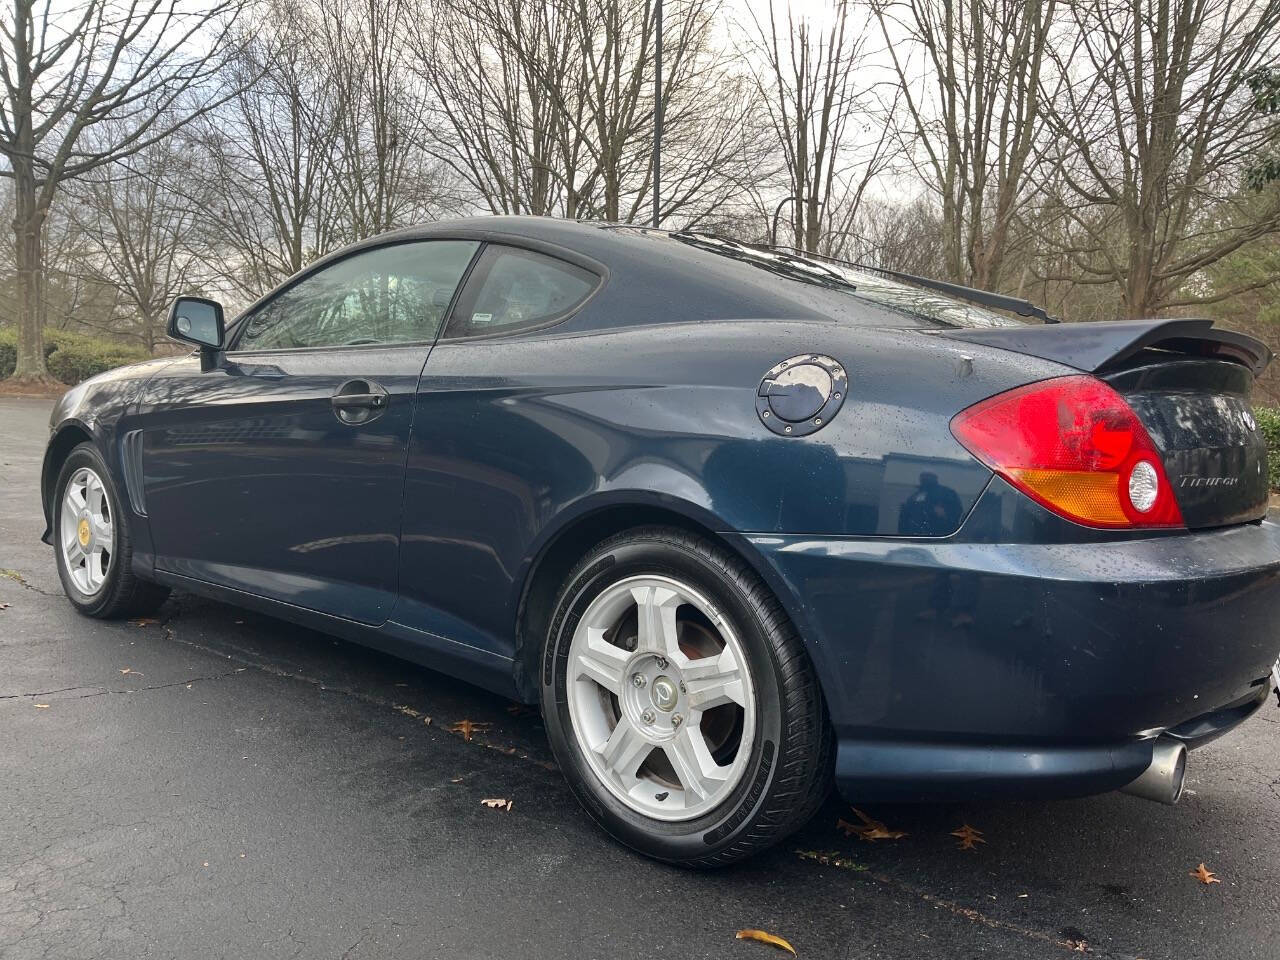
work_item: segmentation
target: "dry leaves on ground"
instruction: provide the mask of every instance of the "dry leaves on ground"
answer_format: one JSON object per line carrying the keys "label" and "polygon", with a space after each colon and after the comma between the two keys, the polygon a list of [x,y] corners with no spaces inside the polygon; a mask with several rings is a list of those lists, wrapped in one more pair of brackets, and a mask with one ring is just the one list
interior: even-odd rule
{"label": "dry leaves on ground", "polygon": [[6,602],[0,602],[0,611],[8,609],[11,605]]}
{"label": "dry leaves on ground", "polygon": [[159,625],[160,619],[143,617],[129,620],[129,624],[136,627],[143,627],[151,625]]}
{"label": "dry leaves on ground", "polygon": [[854,824],[842,819],[837,820],[836,828],[844,831],[846,837],[857,835],[867,841],[873,841],[881,839],[900,839],[907,836],[906,832],[889,830],[885,824],[868,816],[857,808],[851,807],[852,812],[860,819],[861,824]]}
{"label": "dry leaves on ground", "polygon": [[1195,870],[1189,872],[1189,875],[1195,877],[1202,883],[1206,885],[1223,882],[1213,872],[1207,869],[1206,864],[1202,862]]}
{"label": "dry leaves on ground", "polygon": [[470,742],[475,734],[487,731],[490,725],[489,723],[474,723],[467,718],[451,725],[448,729],[449,732],[460,734],[466,742]]}
{"label": "dry leaves on ground", "polygon": [[129,667],[119,669],[119,672],[123,675],[145,676],[143,673],[136,671]]}
{"label": "dry leaves on ground", "polygon": [[38,709],[48,709],[51,705],[47,703],[35,703],[34,707]]}
{"label": "dry leaves on ground", "polygon": [[750,940],[774,946],[796,956],[796,951],[788,941],[765,931],[754,929],[737,930],[736,939],[743,940]]}
{"label": "dry leaves on ground", "polygon": [[977,850],[977,844],[987,842],[983,837],[983,832],[974,828],[966,823],[956,830],[951,832],[951,835],[960,839],[959,848],[963,850]]}
{"label": "dry leaves on ground", "polygon": [[422,719],[424,725],[432,725],[432,718],[406,705],[395,705],[395,709],[399,712],[409,717]]}
{"label": "dry leaves on ground", "polygon": [[487,807],[494,809],[499,809],[511,812],[513,805],[513,800],[502,798],[489,798],[482,799],[481,803]]}

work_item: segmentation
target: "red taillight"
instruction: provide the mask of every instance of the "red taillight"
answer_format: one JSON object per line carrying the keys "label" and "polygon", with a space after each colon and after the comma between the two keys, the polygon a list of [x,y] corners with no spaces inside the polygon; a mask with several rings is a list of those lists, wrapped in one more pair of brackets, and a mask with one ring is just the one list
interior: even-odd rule
{"label": "red taillight", "polygon": [[1183,520],[1156,447],[1139,419],[1120,394],[1098,379],[1084,375],[1063,377],[1023,386],[985,400],[957,414],[950,423],[953,434],[966,449],[1017,488],[1057,514],[1087,526],[1113,528],[1183,526]]}

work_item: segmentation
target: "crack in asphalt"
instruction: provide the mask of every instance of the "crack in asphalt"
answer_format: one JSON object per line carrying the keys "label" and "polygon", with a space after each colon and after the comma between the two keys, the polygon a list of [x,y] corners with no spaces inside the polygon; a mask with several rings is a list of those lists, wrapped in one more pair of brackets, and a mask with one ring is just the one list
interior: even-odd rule
{"label": "crack in asphalt", "polygon": [[[226,645],[234,654],[222,649],[179,637],[172,624],[180,617],[181,611],[176,610],[158,624],[167,641],[177,643],[216,657],[227,659],[271,676],[307,684],[321,691],[335,693],[383,710],[390,710],[403,716],[421,720],[423,726],[430,727],[435,725],[434,717],[402,703],[347,687],[332,684],[319,678],[295,671],[288,670],[263,661],[250,651],[232,644]],[[515,746],[502,744],[473,733],[464,737],[464,741],[504,755],[529,762],[545,770],[559,771],[554,763],[521,751]]]}
{"label": "crack in asphalt", "polygon": [[42,697],[52,697],[57,694],[78,690],[86,690],[91,691],[75,697],[68,697],[60,699],[84,699],[113,694],[131,694],[189,685],[199,682],[212,681],[228,678],[243,672],[246,668],[242,667],[225,673],[193,677],[161,684],[154,684],[138,687],[116,689],[97,684],[81,684],[47,691],[0,694],[0,700],[9,700]]}
{"label": "crack in asphalt", "polygon": [[8,579],[18,584],[28,590],[47,597],[56,598],[61,594],[44,590],[30,583],[20,571],[14,569],[4,568],[0,568],[0,576]]}
{"label": "crack in asphalt", "polygon": [[827,861],[798,850],[802,860],[811,862],[814,870],[831,869],[850,871],[863,878],[862,882],[871,882],[878,886],[899,891],[958,917],[997,931],[1013,934],[1069,952],[1086,953],[1115,960],[1142,960],[1137,955],[1100,949],[1083,940],[1061,938],[1030,927],[989,916],[983,912],[932,893],[912,883],[882,872],[869,870],[839,856]]}

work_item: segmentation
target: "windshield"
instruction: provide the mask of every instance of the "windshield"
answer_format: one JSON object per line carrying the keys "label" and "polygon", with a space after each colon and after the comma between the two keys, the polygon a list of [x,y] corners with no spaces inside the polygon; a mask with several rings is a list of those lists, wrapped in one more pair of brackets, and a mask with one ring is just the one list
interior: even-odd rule
{"label": "windshield", "polygon": [[866,269],[861,269],[844,263],[754,247],[714,234],[686,231],[669,234],[671,238],[706,251],[764,270],[779,276],[836,291],[849,298],[942,326],[970,328],[1021,326],[1025,322],[1011,316],[937,292],[905,283]]}

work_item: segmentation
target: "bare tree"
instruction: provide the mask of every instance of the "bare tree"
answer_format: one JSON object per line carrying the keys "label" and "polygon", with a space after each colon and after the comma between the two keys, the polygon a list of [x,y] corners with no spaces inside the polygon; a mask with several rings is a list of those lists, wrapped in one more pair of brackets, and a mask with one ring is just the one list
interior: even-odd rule
{"label": "bare tree", "polygon": [[1121,315],[1136,318],[1191,304],[1220,301],[1274,281],[1274,276],[1249,278],[1225,288],[1194,282],[1197,274],[1248,243],[1280,231],[1280,184],[1263,184],[1260,193],[1246,188],[1252,168],[1280,129],[1280,116],[1259,109],[1248,83],[1256,68],[1273,60],[1280,49],[1280,0],[1090,0],[1070,5],[1076,41],[1053,52],[1063,82],[1051,103],[1049,149],[1060,172],[1041,241],[1067,261],[1069,268],[1045,271],[1047,279],[1069,279],[1084,285],[1115,284],[1122,293]]}
{"label": "bare tree", "polygon": [[[188,12],[183,0],[88,0],[73,8],[60,8],[51,0],[14,0],[0,25],[0,75],[5,100],[0,107],[0,155],[7,161],[15,195],[14,236],[19,295],[19,344],[15,378],[47,381],[43,350],[41,291],[43,270],[42,239],[48,212],[62,184],[130,154],[167,135],[221,98],[215,83],[230,28],[242,0],[217,0],[199,12]],[[88,139],[85,134],[111,120],[121,132],[115,139]]]}
{"label": "bare tree", "polygon": [[214,254],[224,279],[246,298],[256,298],[339,244],[344,233],[332,186],[339,147],[336,93],[322,54],[313,48],[314,18],[296,4],[278,1],[267,8],[266,15],[251,24],[235,58],[229,63],[230,81],[239,91],[233,100],[198,124],[199,145],[208,168],[206,179],[211,189],[196,194],[204,218],[219,236]]}
{"label": "bare tree", "polygon": [[[778,203],[779,210],[789,203],[795,245],[807,251],[839,253],[843,248],[867,185],[882,171],[890,157],[886,124],[875,122],[867,88],[860,86],[867,36],[852,19],[854,4],[848,0],[837,0],[825,30],[787,8],[782,21],[774,0],[769,0],[765,15],[750,14],[749,58],[762,64],[754,73],[757,89],[766,110],[775,143],[784,160],[786,195]],[[855,132],[870,134],[866,137],[849,135]]]}
{"label": "bare tree", "polygon": [[874,0],[873,4],[905,102],[904,134],[910,143],[916,171],[939,201],[943,231],[942,265],[947,279],[992,290],[999,285],[1016,218],[1030,197],[1033,147],[1042,127],[1041,89],[1045,52],[1057,8],[1053,0]]}
{"label": "bare tree", "polygon": [[194,173],[190,148],[175,137],[147,146],[125,161],[95,170],[71,190],[76,201],[70,214],[82,241],[73,261],[75,273],[90,283],[116,291],[117,312],[105,319],[113,333],[136,339],[150,353],[163,335],[164,319],[174,297],[199,288],[209,278],[202,234],[201,206],[191,189],[201,181]]}
{"label": "bare tree", "polygon": [[413,68],[433,91],[436,124],[431,151],[478,193],[491,213],[548,215],[564,207],[568,216],[576,215],[575,188],[581,149],[563,110],[581,110],[580,103],[569,104],[556,88],[569,86],[581,72],[575,39],[561,10],[553,3],[531,4],[524,0],[438,0],[433,20],[413,25]]}
{"label": "bare tree", "polygon": [[330,177],[335,202],[341,207],[347,240],[363,239],[417,219],[437,215],[447,203],[440,166],[423,150],[428,134],[424,104],[426,96],[409,67],[403,36],[418,9],[407,0],[332,0],[321,7],[319,51],[327,66],[328,82],[332,85],[339,143]]}
{"label": "bare tree", "polygon": [[[414,45],[416,70],[430,82],[439,116],[434,151],[482,196],[491,212],[547,214],[629,221],[647,217],[652,195],[650,156],[654,125],[653,77],[654,3],[650,0],[555,0],[536,4],[525,0],[440,0],[434,21],[419,31]],[[719,0],[666,0],[664,33],[663,138],[664,172],[661,217],[688,225],[734,204],[764,158],[748,122],[751,105],[746,90],[730,68],[731,55],[708,42]]]}

